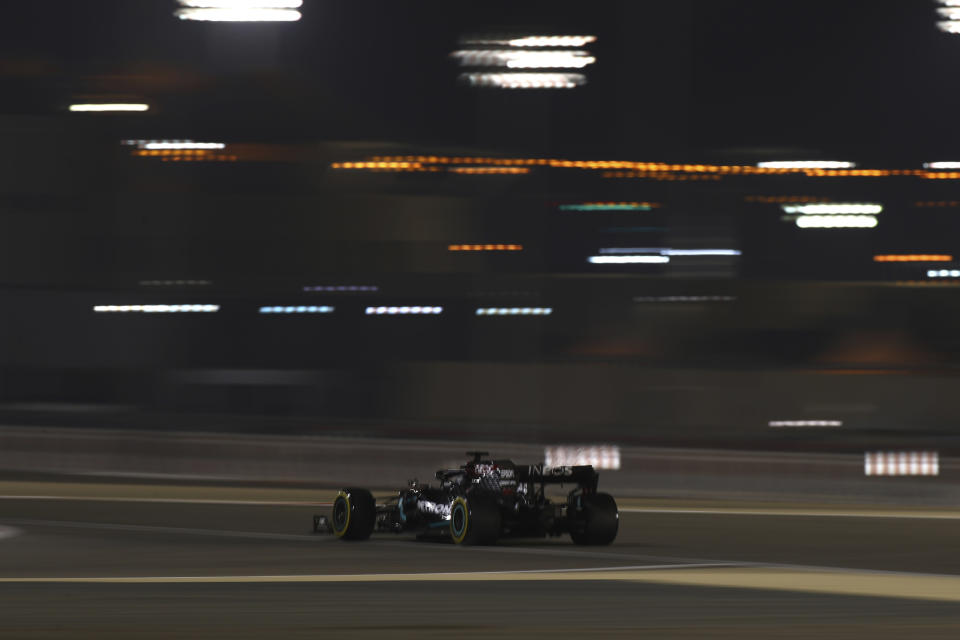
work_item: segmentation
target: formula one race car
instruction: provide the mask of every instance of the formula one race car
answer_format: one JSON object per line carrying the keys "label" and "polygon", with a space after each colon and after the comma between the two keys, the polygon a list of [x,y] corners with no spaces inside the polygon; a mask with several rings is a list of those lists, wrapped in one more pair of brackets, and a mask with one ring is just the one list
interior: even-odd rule
{"label": "formula one race car", "polygon": [[[412,480],[407,488],[389,497],[375,499],[367,489],[343,488],[334,499],[331,516],[314,515],[314,531],[332,533],[343,540],[366,540],[374,531],[395,533],[414,532],[421,538],[448,538],[457,544],[489,545],[504,537],[535,537],[558,536],[568,532],[575,543],[585,545],[608,545],[616,538],[619,522],[618,508],[612,496],[597,492],[598,474],[592,466],[575,466],[515,465],[511,460],[493,460],[486,458],[487,452],[467,452],[474,459],[458,469],[437,470],[438,486],[422,485]],[[554,503],[545,496],[546,485],[576,484],[563,503]]]}

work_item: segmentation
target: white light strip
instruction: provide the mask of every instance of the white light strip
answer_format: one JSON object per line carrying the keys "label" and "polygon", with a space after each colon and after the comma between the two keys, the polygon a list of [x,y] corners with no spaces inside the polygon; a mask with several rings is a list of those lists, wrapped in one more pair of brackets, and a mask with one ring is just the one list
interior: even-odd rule
{"label": "white light strip", "polygon": [[928,270],[926,275],[930,278],[960,278],[960,270]]}
{"label": "white light strip", "polygon": [[883,210],[883,205],[871,203],[811,203],[807,204],[788,204],[782,205],[782,210],[786,213],[790,214],[813,215],[875,215],[880,214]]}
{"label": "white light strip", "polygon": [[467,45],[501,46],[522,47],[581,47],[597,40],[597,36],[587,35],[572,35],[568,36],[556,35],[549,36],[528,36],[509,39],[462,39],[461,43]]}
{"label": "white light strip", "polygon": [[806,215],[798,217],[795,224],[801,228],[874,228],[878,225],[878,221],[876,217],[864,215]]}
{"label": "white light strip", "polygon": [[621,468],[621,457],[619,447],[612,445],[600,445],[598,446],[551,446],[545,447],[544,458],[544,464],[548,467],[591,465],[596,469],[617,470]]}
{"label": "white light strip", "polygon": [[213,142],[175,141],[138,141],[138,147],[142,149],[153,150],[180,150],[223,149],[226,147],[225,143]]}
{"label": "white light strip", "polygon": [[259,309],[259,314],[313,314],[318,313],[325,314],[334,312],[335,308],[331,306],[264,306]]}
{"label": "white light strip", "polygon": [[143,112],[149,110],[149,105],[141,103],[80,103],[76,104],[72,104],[68,107],[71,112]]}
{"label": "white light strip", "polygon": [[668,249],[663,252],[664,255],[673,256],[739,256],[743,254],[738,250],[727,249]]}
{"label": "white light strip", "polygon": [[856,163],[837,161],[770,161],[757,163],[757,167],[762,168],[779,169],[847,169],[856,167]]}
{"label": "white light strip", "polygon": [[956,34],[960,34],[960,21],[938,21],[937,25],[940,30],[947,33]]}
{"label": "white light strip", "polygon": [[864,470],[865,476],[939,476],[939,457],[938,452],[865,452]]}
{"label": "white light strip", "polygon": [[583,36],[576,35],[570,36],[552,35],[554,36],[528,36],[520,38],[511,39],[506,42],[511,46],[518,47],[580,47],[596,41],[596,36],[589,35]]}
{"label": "white light strip", "polygon": [[517,69],[583,68],[596,62],[596,58],[585,51],[575,50],[555,50],[541,51],[519,50],[460,50],[450,54],[459,60],[461,66],[468,66],[505,67]]}
{"label": "white light strip", "polygon": [[949,161],[947,162],[938,162],[924,163],[924,168],[934,170],[955,170],[960,169],[960,162],[953,162]]}
{"label": "white light strip", "polygon": [[535,315],[552,315],[553,308],[525,307],[508,307],[506,308],[476,308],[476,315],[480,316],[484,315],[491,316],[509,316],[522,315],[526,316]]}
{"label": "white light strip", "polygon": [[300,12],[295,10],[266,8],[235,9],[227,8],[191,8],[175,10],[174,15],[182,20],[217,22],[289,22],[298,21],[301,17]]}
{"label": "white light strip", "polygon": [[179,4],[186,7],[197,8],[249,9],[258,8],[264,9],[268,8],[277,9],[296,9],[302,6],[302,0],[178,0]]}
{"label": "white light strip", "polygon": [[647,256],[625,255],[605,255],[603,256],[592,256],[588,258],[588,262],[594,264],[662,264],[671,262],[669,256]]}
{"label": "white light strip", "polygon": [[603,255],[634,254],[658,254],[664,256],[739,256],[743,253],[739,250],[725,249],[680,249],[658,248],[600,248],[599,253]]}
{"label": "white light strip", "polygon": [[419,315],[434,315],[441,314],[444,308],[440,306],[404,306],[400,307],[394,306],[368,306],[365,311],[366,315],[408,315],[412,314]]}
{"label": "white light strip", "polygon": [[649,296],[647,297],[634,297],[634,302],[655,302],[678,303],[713,302],[730,302],[738,300],[733,296]]}
{"label": "white light strip", "polygon": [[842,427],[844,422],[836,420],[786,420],[784,421],[769,421],[767,426],[774,428],[792,428],[815,427]]}
{"label": "white light strip", "polygon": [[211,313],[219,311],[220,306],[211,304],[178,304],[170,305],[162,304],[160,305],[98,305],[93,307],[94,312],[101,313]]}
{"label": "white light strip", "polygon": [[492,73],[479,72],[461,74],[461,78],[472,86],[511,89],[572,89],[587,83],[586,75],[573,73]]}

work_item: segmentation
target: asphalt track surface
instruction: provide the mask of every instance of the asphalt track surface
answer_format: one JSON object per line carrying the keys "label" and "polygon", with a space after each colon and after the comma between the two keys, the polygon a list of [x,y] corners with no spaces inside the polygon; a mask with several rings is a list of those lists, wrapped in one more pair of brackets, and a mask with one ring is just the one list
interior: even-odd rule
{"label": "asphalt track surface", "polygon": [[0,512],[0,638],[261,637],[544,637],[759,638],[786,637],[957,638],[960,628],[960,512],[890,511],[877,512],[725,506],[705,508],[636,502],[622,515],[620,536],[611,547],[584,548],[565,539],[508,542],[495,547],[461,548],[451,544],[419,542],[408,536],[384,536],[357,544],[309,533],[311,514],[326,510],[303,501],[303,496],[250,495],[256,502],[148,487],[148,494],[96,487],[78,493],[65,484],[60,492],[47,485],[30,498],[0,485]]}

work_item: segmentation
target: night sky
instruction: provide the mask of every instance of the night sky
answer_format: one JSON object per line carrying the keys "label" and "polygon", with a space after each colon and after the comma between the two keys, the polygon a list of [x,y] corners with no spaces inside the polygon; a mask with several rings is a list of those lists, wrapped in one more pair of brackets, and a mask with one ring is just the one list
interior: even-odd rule
{"label": "night sky", "polygon": [[[54,1],[10,4],[0,27],[0,73],[6,87],[1,113],[55,114],[73,96],[100,91],[143,95],[157,106],[146,128],[160,135],[231,134],[245,139],[294,140],[360,139],[401,141],[416,144],[484,144],[477,127],[478,93],[456,84],[456,66],[447,58],[462,35],[500,30],[596,34],[598,63],[588,68],[590,83],[585,89],[536,97],[539,109],[550,114],[549,140],[526,143],[582,155],[609,153],[631,159],[654,159],[722,150],[805,149],[889,164],[951,153],[956,135],[945,119],[960,103],[954,66],[960,63],[960,39],[936,31],[934,4],[916,0],[777,0],[573,2],[375,2],[359,0],[306,0],[300,23],[271,25],[183,23],[172,17],[172,0]],[[522,111],[532,96],[501,93],[494,98]]]}

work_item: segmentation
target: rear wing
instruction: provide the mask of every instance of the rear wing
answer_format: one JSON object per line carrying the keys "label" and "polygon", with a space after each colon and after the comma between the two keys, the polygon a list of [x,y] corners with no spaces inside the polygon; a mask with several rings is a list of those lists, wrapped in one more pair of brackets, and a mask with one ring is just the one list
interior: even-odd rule
{"label": "rear wing", "polygon": [[554,484],[575,483],[586,490],[595,491],[597,486],[599,475],[592,465],[574,466],[549,466],[542,464],[536,465],[516,465],[517,481],[522,482],[527,482],[543,484]]}

